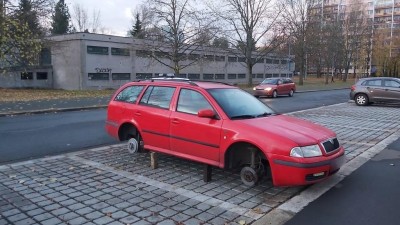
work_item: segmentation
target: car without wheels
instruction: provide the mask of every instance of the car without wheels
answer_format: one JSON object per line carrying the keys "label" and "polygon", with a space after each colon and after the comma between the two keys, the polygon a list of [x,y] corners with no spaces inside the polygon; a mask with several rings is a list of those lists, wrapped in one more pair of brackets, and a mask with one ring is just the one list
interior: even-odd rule
{"label": "car without wheels", "polygon": [[344,162],[344,150],[333,131],[310,122],[285,115],[279,115],[252,95],[236,87],[221,83],[211,82],[167,79],[169,80],[153,80],[127,83],[116,91],[109,104],[106,123],[106,130],[112,136],[122,141],[128,141],[128,147],[131,152],[146,151],[159,152],[221,168],[239,171],[243,183],[250,186],[257,184],[262,178],[272,179],[273,184],[277,186],[304,185],[321,181],[338,171],[340,167]]}

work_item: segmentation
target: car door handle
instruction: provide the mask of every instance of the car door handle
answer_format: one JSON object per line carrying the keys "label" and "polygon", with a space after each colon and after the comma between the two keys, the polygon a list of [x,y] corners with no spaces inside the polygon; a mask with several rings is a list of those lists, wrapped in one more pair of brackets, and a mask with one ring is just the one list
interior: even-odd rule
{"label": "car door handle", "polygon": [[172,118],[172,123],[175,124],[180,124],[180,121],[178,119],[174,118],[173,120]]}
{"label": "car door handle", "polygon": [[141,112],[139,111],[138,111],[134,113],[135,115],[140,116],[141,116]]}

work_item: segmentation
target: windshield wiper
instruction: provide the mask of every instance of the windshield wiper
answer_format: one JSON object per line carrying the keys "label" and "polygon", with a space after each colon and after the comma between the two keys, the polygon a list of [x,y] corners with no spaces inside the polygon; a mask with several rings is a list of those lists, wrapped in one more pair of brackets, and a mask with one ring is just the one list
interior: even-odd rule
{"label": "windshield wiper", "polygon": [[258,118],[259,117],[266,117],[272,115],[272,113],[265,112],[265,113],[257,115],[256,117]]}
{"label": "windshield wiper", "polygon": [[248,114],[244,115],[233,116],[229,119],[246,119],[257,118],[253,115],[246,115]]}

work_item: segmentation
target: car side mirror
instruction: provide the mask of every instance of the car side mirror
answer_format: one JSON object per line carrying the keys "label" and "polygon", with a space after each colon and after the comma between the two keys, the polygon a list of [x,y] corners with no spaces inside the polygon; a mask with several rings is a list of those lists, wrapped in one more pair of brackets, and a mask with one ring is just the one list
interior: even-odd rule
{"label": "car side mirror", "polygon": [[203,110],[199,110],[198,113],[198,117],[204,118],[208,118],[212,119],[215,118],[215,114],[216,115],[214,111],[211,109],[201,109]]}

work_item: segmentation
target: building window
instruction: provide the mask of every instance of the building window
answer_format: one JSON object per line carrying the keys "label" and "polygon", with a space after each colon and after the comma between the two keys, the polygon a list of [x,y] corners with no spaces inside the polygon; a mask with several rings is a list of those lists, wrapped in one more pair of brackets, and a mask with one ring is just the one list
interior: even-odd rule
{"label": "building window", "polygon": [[130,80],[130,73],[112,73],[112,80]]}
{"label": "building window", "polygon": [[109,49],[108,47],[92,46],[87,46],[87,53],[90,54],[91,54],[108,55],[109,53]]}
{"label": "building window", "polygon": [[273,74],[273,77],[279,77],[279,74]]}
{"label": "building window", "polygon": [[189,54],[188,57],[189,60],[198,60],[200,57],[200,55],[198,54]]}
{"label": "building window", "polygon": [[252,78],[256,78],[256,74],[252,74]]}
{"label": "building window", "polygon": [[152,78],[152,73],[136,73],[136,79],[141,79],[139,80],[148,79]]}
{"label": "building window", "polygon": [[238,60],[238,62],[246,62],[246,58],[244,57],[239,57]]}
{"label": "building window", "polygon": [[109,73],[88,73],[88,79],[91,80],[109,80]]}
{"label": "building window", "polygon": [[204,55],[203,58],[205,61],[214,61],[214,55]]}
{"label": "building window", "polygon": [[241,79],[245,79],[246,78],[246,74],[238,74],[238,78]]}
{"label": "building window", "polygon": [[46,72],[37,72],[36,75],[36,79],[39,80],[47,80],[48,78],[48,73]]}
{"label": "building window", "polygon": [[224,80],[225,78],[225,74],[215,74],[215,79],[218,80]]}
{"label": "building window", "polygon": [[264,78],[264,75],[262,74],[257,74],[257,78]]}
{"label": "building window", "polygon": [[21,72],[21,80],[33,80],[33,73],[31,72]]}
{"label": "building window", "polygon": [[278,59],[274,59],[273,62],[273,64],[280,64],[280,60]]}
{"label": "building window", "polygon": [[203,74],[203,79],[206,80],[213,80],[214,78],[214,74]]}
{"label": "building window", "polygon": [[215,56],[215,61],[217,61],[224,62],[225,60],[225,56]]}
{"label": "building window", "polygon": [[40,65],[51,65],[52,61],[51,60],[51,53],[50,49],[46,48],[43,48],[40,53],[39,62]]}
{"label": "building window", "polygon": [[151,51],[141,50],[136,50],[136,55],[137,57],[148,58],[152,56],[152,52]]}
{"label": "building window", "polygon": [[154,53],[155,57],[160,58],[170,58],[170,56],[168,52],[156,51]]}
{"label": "building window", "polygon": [[237,62],[237,57],[228,57],[228,62]]}
{"label": "building window", "polygon": [[236,79],[236,74],[228,74],[228,79]]}
{"label": "building window", "polygon": [[111,48],[111,55],[126,56],[130,56],[130,50],[126,48]]}
{"label": "building window", "polygon": [[187,74],[178,74],[177,77],[180,78],[187,78]]}
{"label": "building window", "polygon": [[266,64],[272,64],[272,59],[267,58],[266,60]]}
{"label": "building window", "polygon": [[288,63],[288,61],[286,60],[281,60],[281,64],[284,65]]}
{"label": "building window", "polygon": [[200,74],[188,74],[188,78],[194,80],[199,80],[200,78]]}
{"label": "building window", "polygon": [[272,74],[267,74],[266,73],[265,78],[272,78]]}
{"label": "building window", "polygon": [[262,58],[258,58],[256,61],[256,63],[264,63],[264,59]]}

